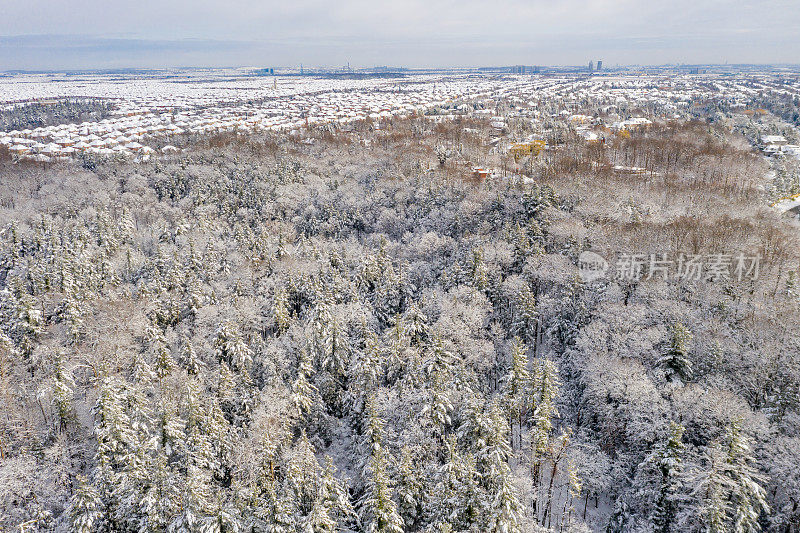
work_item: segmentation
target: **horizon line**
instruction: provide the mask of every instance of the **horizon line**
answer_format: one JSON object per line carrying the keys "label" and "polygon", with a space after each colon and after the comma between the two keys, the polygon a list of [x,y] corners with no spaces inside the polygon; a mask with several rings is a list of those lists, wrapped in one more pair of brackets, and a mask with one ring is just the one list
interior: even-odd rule
{"label": "horizon line", "polygon": [[[384,73],[400,73],[404,71],[458,71],[513,68],[518,67],[530,67],[542,69],[588,69],[588,61],[583,64],[533,64],[513,63],[489,65],[454,66],[413,66],[378,64],[370,66],[360,66],[354,67],[342,64],[319,65],[300,63],[291,65],[263,66],[248,64],[217,66],[189,65],[178,65],[159,67],[131,67],[79,68],[33,68],[0,70],[0,74],[17,74],[80,73],[89,72],[98,73],[141,72],[156,72],[190,70],[263,70],[268,68],[276,70],[309,70],[308,75],[313,75],[322,71],[331,71],[323,73],[348,73],[345,69],[349,69],[349,73],[356,73],[377,69],[385,69]],[[670,67],[693,68],[700,67],[723,68],[750,67],[767,67],[778,68],[795,67],[800,68],[800,62],[796,63],[781,62],[775,63],[737,62],[713,63],[687,63],[683,62],[663,63],[647,63],[607,64],[603,61],[603,70],[594,70],[595,75],[610,70],[617,70],[633,68],[666,68]],[[526,72],[521,74],[537,74],[540,72]]]}

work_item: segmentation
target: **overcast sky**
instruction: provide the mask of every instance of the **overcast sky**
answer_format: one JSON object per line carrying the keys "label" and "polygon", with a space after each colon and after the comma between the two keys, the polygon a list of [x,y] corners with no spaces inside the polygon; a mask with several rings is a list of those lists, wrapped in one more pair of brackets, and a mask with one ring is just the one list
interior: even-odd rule
{"label": "overcast sky", "polygon": [[393,0],[285,0],[0,0],[0,70],[196,66],[331,66],[349,63],[354,67],[381,65],[426,66],[545,65],[574,65],[601,58],[607,64],[720,63],[800,63],[800,0]]}

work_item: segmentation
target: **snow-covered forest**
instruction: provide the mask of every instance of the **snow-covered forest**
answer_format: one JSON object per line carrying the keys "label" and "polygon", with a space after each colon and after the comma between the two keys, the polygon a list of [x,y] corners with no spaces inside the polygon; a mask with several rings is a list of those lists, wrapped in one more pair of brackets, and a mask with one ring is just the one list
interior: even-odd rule
{"label": "snow-covered forest", "polygon": [[[560,148],[523,162],[522,174],[475,179],[466,161],[509,163],[480,140],[490,125],[481,121],[408,119],[357,123],[350,133],[320,126],[298,135],[220,135],[147,164],[105,162],[46,165],[0,163],[0,528],[10,531],[142,532],[561,532],[798,531],[800,511],[800,395],[798,247],[797,230],[763,204],[766,164],[737,133],[705,122],[662,123],[598,146],[565,131],[547,141]],[[578,255],[589,249],[615,263],[615,254],[758,254],[761,260],[758,278],[710,277],[582,280]]]}

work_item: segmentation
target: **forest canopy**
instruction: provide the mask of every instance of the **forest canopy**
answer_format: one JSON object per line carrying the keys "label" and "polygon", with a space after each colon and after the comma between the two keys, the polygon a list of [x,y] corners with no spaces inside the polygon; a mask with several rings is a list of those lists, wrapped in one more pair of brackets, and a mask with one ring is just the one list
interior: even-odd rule
{"label": "forest canopy", "polygon": [[[482,142],[488,123],[458,118],[441,122],[418,117],[360,124],[351,131],[312,127],[301,135],[219,135],[187,145],[184,152],[140,164],[94,161],[48,165],[0,163],[0,401],[0,527],[28,531],[201,532],[422,531],[795,531],[800,520],[800,387],[796,230],[764,205],[765,164],[739,133],[709,122],[664,122],[599,147],[565,131],[547,141],[558,149],[519,162],[519,170],[476,179],[472,164],[515,165]],[[759,256],[758,276],[659,277],[582,279],[578,256],[591,249],[614,266],[620,254]]]}

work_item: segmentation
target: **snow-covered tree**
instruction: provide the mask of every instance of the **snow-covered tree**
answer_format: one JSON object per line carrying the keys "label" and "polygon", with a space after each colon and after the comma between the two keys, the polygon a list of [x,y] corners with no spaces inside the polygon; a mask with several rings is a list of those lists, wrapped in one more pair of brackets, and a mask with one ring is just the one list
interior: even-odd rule
{"label": "snow-covered tree", "polygon": [[84,477],[80,476],[76,480],[78,485],[70,504],[69,513],[73,530],[77,533],[90,533],[97,530],[102,518],[103,510],[103,503],[97,490]]}
{"label": "snow-covered tree", "polygon": [[682,466],[684,445],[682,441],[684,430],[683,426],[671,421],[667,439],[656,452],[655,457],[656,465],[660,474],[660,484],[657,495],[656,505],[653,515],[653,523],[657,531],[666,533],[679,530],[679,526],[676,522],[679,509],[682,486]]}
{"label": "snow-covered tree", "polygon": [[688,355],[688,344],[691,340],[692,336],[688,329],[682,323],[677,323],[672,326],[670,346],[667,352],[657,360],[657,365],[663,369],[668,380],[672,381],[677,380],[685,382],[692,378],[692,365]]}

